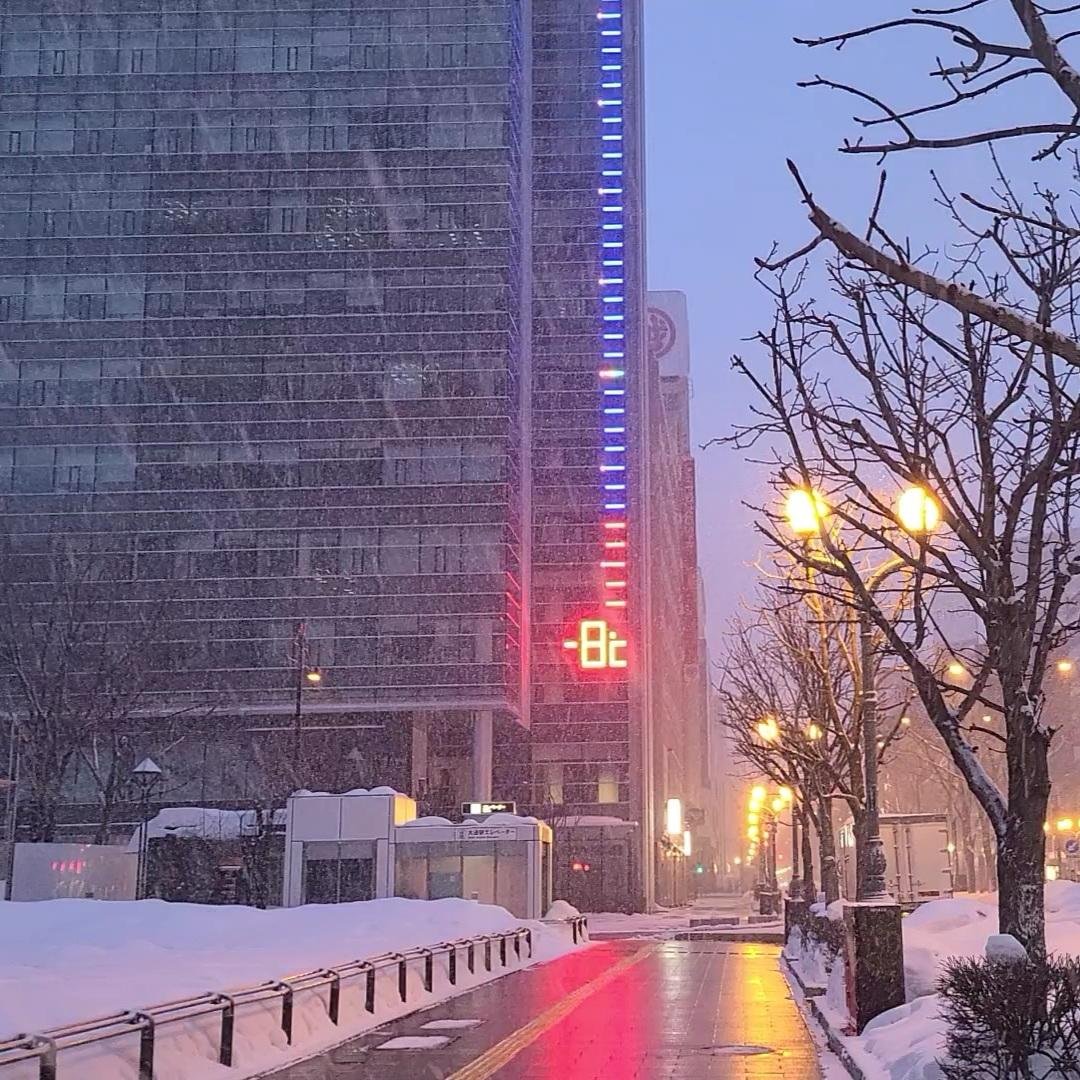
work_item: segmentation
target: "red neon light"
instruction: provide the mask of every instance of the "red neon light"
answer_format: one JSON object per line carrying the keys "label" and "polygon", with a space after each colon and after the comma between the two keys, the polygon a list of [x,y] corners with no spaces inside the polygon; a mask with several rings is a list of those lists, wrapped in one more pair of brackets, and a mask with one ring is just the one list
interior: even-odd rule
{"label": "red neon light", "polygon": [[586,619],[579,623],[577,637],[564,641],[564,649],[577,651],[579,666],[584,670],[626,669],[629,665],[625,655],[627,642],[619,636],[619,632],[611,628],[606,620],[598,619]]}

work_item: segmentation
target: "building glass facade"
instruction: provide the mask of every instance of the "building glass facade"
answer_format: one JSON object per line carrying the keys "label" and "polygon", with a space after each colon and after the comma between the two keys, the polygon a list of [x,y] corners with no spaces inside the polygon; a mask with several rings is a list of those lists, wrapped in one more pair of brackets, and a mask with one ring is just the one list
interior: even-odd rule
{"label": "building glass facade", "polygon": [[[647,370],[644,362],[640,168],[640,0],[10,0],[0,15],[0,498],[8,566],[32,579],[58,544],[91,560],[133,613],[165,604],[167,631],[145,645],[161,710],[213,708],[213,728],[276,729],[289,724],[301,624],[308,658],[325,676],[305,707],[311,727],[363,731],[380,767],[414,753],[395,724],[403,717],[441,717],[463,726],[480,709],[533,729],[531,740],[509,730],[496,752],[496,796],[569,811],[641,818],[647,804],[647,618],[646,523]],[[628,667],[585,678],[563,645],[583,620],[601,621],[623,648]],[[207,800],[236,794],[236,773],[192,765],[185,797]],[[431,754],[452,753],[452,731]]]}
{"label": "building glass facade", "polygon": [[520,485],[517,426],[519,328],[511,244],[511,196],[518,156],[510,146],[511,24],[508,3],[216,1],[64,3],[8,5],[0,23],[0,219],[3,445],[0,476],[12,553],[32,555],[61,533],[110,562],[109,576],[149,600],[168,583],[171,633],[151,646],[147,661],[169,671],[162,694],[257,712],[292,683],[289,655],[301,619],[316,663],[329,670],[322,704],[369,708],[433,703],[518,709],[520,534],[513,493]]}

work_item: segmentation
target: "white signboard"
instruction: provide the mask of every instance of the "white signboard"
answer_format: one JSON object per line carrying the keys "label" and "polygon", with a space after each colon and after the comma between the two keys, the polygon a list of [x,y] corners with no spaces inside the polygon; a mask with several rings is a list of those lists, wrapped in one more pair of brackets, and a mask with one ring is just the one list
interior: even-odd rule
{"label": "white signboard", "polygon": [[661,376],[690,376],[690,358],[687,299],[684,293],[676,291],[648,292],[648,317],[647,326],[649,357],[658,363]]}
{"label": "white signboard", "polygon": [[454,840],[481,840],[485,841],[494,840],[515,840],[518,832],[512,827],[477,827],[473,826],[454,829]]}

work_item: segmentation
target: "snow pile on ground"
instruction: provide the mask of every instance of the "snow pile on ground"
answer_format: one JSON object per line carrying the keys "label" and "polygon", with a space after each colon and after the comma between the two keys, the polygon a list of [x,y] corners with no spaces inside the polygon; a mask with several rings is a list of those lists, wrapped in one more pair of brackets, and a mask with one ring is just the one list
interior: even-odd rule
{"label": "snow pile on ground", "polygon": [[[535,964],[571,950],[571,934],[562,927],[520,921],[502,908],[459,899],[419,901],[396,898],[366,902],[261,911],[246,907],[175,904],[157,900],[124,901],[60,900],[32,903],[0,903],[0,1037],[47,1028],[108,1013],[155,1005],[172,999],[240,987],[353,960],[466,937],[532,927]],[[127,1071],[80,1071],[83,1080],[124,1080]],[[218,1066],[207,1063],[206,1070],[193,1073],[161,1071],[161,1080],[183,1076],[218,1077]],[[353,1034],[354,1030],[323,1032],[326,1045]],[[301,1057],[320,1047],[299,1041],[295,1057]],[[222,1070],[221,1076],[241,1077],[245,1070]],[[289,1056],[272,1056],[268,1064],[284,1064]]]}
{"label": "snow pile on ground", "polygon": [[[868,1076],[880,1076],[895,1080],[940,1080],[942,1073],[936,1062],[944,1055],[946,1027],[935,990],[942,965],[951,957],[973,957],[986,955],[988,947],[999,954],[1008,946],[999,935],[996,895],[959,897],[927,903],[905,918],[903,923],[907,1004],[886,1013],[869,1024],[861,1037],[844,1040]],[[1047,946],[1051,953],[1080,955],[1080,883],[1060,881],[1046,883]],[[830,984],[827,1000],[829,1015],[834,1022],[842,1019],[835,988]]]}
{"label": "snow pile on ground", "polygon": [[555,900],[544,915],[546,920],[565,920],[579,917],[581,913],[576,907],[564,900]]}
{"label": "snow pile on ground", "polygon": [[903,924],[906,987],[908,1001],[934,993],[942,964],[950,957],[983,955],[988,936],[998,933],[997,903],[980,899],[956,898],[929,902],[906,917]]}
{"label": "snow pile on ground", "polygon": [[[625,937],[666,939],[691,928],[691,919],[741,919],[745,924],[747,916],[754,912],[753,899],[750,895],[740,897],[715,895],[704,895],[681,907],[669,908],[659,907],[651,914],[628,914],[617,912],[589,913],[589,935],[594,939],[606,937]],[[775,929],[770,925],[753,927],[758,930]],[[777,924],[782,920],[777,915]],[[745,926],[736,929],[747,930]]]}
{"label": "snow pile on ground", "polygon": [[[873,1020],[865,1029],[861,1038],[850,1041],[860,1044],[885,1076],[908,1080],[938,1080],[943,1075],[936,1061],[943,1056],[947,1025],[940,1013],[938,996],[930,995],[918,998]],[[860,1064],[865,1062],[867,1058],[861,1057]]]}

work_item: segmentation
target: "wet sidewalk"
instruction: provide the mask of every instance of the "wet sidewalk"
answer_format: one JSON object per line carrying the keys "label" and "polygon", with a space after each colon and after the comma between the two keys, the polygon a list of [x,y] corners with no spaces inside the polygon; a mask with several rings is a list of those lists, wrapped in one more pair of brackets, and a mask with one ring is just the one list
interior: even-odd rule
{"label": "wet sidewalk", "polygon": [[621,940],[604,942],[546,965],[512,974],[432,1009],[396,1021],[310,1061],[272,1074],[275,1080],[535,1080],[821,1080],[814,1045],[778,966],[778,947],[717,942],[652,942]]}

